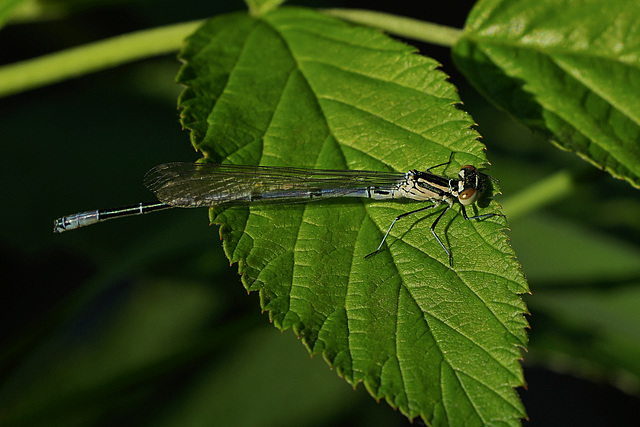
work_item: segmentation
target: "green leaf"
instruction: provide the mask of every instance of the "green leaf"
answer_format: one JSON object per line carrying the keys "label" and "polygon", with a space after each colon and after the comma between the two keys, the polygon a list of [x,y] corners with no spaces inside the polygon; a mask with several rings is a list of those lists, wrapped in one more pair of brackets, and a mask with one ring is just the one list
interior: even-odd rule
{"label": "green leaf", "polygon": [[498,105],[532,128],[546,135],[562,147],[572,151],[615,176],[627,180],[636,187],[640,186],[640,42],[640,28],[635,24],[640,12],[640,2],[625,0],[484,0],[477,3],[467,21],[465,34],[454,48],[454,58],[459,68],[479,90]]}
{"label": "green leaf", "polygon": [[[502,423],[515,426],[525,414],[514,388],[524,384],[520,364],[520,348],[526,345],[524,305],[519,295],[529,290],[504,234],[504,218],[493,217],[483,221],[464,221],[457,205],[445,215],[436,230],[451,249],[455,268],[449,267],[448,258],[428,229],[441,208],[397,222],[385,250],[368,259],[363,258],[377,247],[393,218],[417,207],[413,204],[344,199],[304,204],[219,208],[211,210],[211,221],[220,224],[225,251],[232,262],[237,262],[246,289],[260,292],[261,304],[279,329],[293,328],[312,353],[319,353],[351,384],[362,382],[375,399],[384,399],[411,418],[421,415],[430,425]],[[191,129],[194,146],[212,160],[240,164],[278,165],[320,168],[406,171],[446,162],[454,151],[453,163],[433,171],[454,177],[461,164],[485,165],[484,148],[471,128],[473,120],[455,106],[461,101],[435,61],[415,54],[415,50],[375,31],[353,26],[308,10],[282,8],[256,18],[241,13],[214,18],[188,39],[181,57],[186,62],[177,79],[187,86],[180,99],[184,127]],[[476,213],[496,212],[498,204],[485,199]]]}

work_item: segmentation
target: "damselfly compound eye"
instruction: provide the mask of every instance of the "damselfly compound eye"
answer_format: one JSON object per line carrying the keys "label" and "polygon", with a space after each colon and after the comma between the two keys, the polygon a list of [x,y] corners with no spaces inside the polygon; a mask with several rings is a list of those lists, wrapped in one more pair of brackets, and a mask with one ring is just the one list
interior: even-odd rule
{"label": "damselfly compound eye", "polygon": [[466,206],[471,205],[476,201],[479,195],[479,191],[476,190],[478,189],[473,188],[469,188],[460,193],[459,192],[458,198],[461,204]]}

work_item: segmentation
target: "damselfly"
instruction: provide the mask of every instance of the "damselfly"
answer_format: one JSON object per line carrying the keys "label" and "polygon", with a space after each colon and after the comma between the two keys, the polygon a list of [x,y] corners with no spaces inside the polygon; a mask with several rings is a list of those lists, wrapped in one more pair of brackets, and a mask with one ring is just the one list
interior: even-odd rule
{"label": "damselfly", "polygon": [[340,196],[370,198],[375,200],[402,199],[431,202],[431,205],[398,215],[387,230],[378,248],[367,257],[380,251],[397,221],[410,215],[437,207],[444,202],[446,207],[431,225],[431,233],[447,254],[452,265],[452,255],[435,231],[437,224],[457,199],[465,220],[485,218],[504,215],[497,213],[468,216],[465,209],[474,203],[485,188],[484,175],[471,165],[462,166],[456,178],[449,178],[431,173],[433,169],[450,164],[450,161],[433,166],[424,171],[412,170],[406,173],[347,170],[330,170],[259,166],[249,166],[222,164],[168,163],[155,166],[144,176],[144,185],[157,196],[159,203],[141,203],[117,209],[94,210],[62,217],[54,221],[54,232],[58,233],[105,221],[109,219],[142,214],[175,207],[205,207],[262,203],[292,203]]}

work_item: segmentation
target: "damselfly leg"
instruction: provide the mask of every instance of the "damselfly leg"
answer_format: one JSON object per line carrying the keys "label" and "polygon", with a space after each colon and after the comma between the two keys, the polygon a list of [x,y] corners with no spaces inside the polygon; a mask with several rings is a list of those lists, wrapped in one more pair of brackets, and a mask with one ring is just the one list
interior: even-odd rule
{"label": "damselfly leg", "polygon": [[[390,226],[384,236],[380,244],[377,249],[373,252],[365,256],[365,260],[369,258],[381,251],[384,244],[391,230],[397,221],[405,217],[427,210],[435,208],[439,206],[439,204],[434,204],[422,208],[405,213],[398,216],[393,220]],[[450,265],[452,265],[452,257],[450,251],[448,250],[435,231],[435,228],[440,220],[444,215],[452,206],[447,206],[438,216],[431,226],[430,229],[433,235],[443,249],[447,254],[449,258]]]}
{"label": "damselfly leg", "polygon": [[454,265],[451,252],[436,233],[435,229],[437,225],[456,200],[460,203],[462,214],[465,220],[473,219],[477,220],[495,216],[504,216],[503,214],[493,213],[471,216],[467,216],[466,207],[473,205],[485,189],[484,179],[485,175],[477,170],[474,166],[468,165],[461,167],[458,178],[449,179],[432,173],[432,169],[450,164],[453,152],[448,161],[431,167],[424,172],[412,171],[407,174],[403,189],[410,198],[432,202],[433,204],[420,209],[414,210],[400,215],[395,218],[386,232],[377,250],[364,257],[368,258],[381,251],[392,229],[398,220],[413,214],[437,207],[443,202],[447,204],[446,208],[441,212],[431,226],[431,231],[436,240],[448,256],[450,266]]}
{"label": "damselfly leg", "polygon": [[467,215],[465,209],[463,205],[462,210],[464,219],[466,220],[477,219],[475,220],[482,219],[489,217],[497,216],[506,217],[504,214],[498,213],[491,213],[480,215],[469,217]]}
{"label": "damselfly leg", "polygon": [[[387,230],[380,244],[376,250],[366,255],[364,259],[368,259],[381,251],[384,244],[392,229],[398,220],[420,212],[438,207],[440,204],[431,205],[399,215],[395,218]],[[435,230],[438,223],[446,213],[452,206],[447,205],[432,224],[430,228],[431,232],[448,257],[450,266],[453,267],[453,259],[452,255],[438,235]],[[476,220],[496,216],[507,217],[503,214],[497,213],[491,213],[469,217],[466,212],[465,206],[461,205],[462,214],[465,220],[470,220],[474,219]]]}
{"label": "damselfly leg", "polygon": [[449,160],[446,162],[432,166],[426,169],[427,172],[429,172],[433,169],[450,164],[454,154],[454,152],[453,151],[450,155]]}
{"label": "damselfly leg", "polygon": [[[387,238],[395,224],[399,220],[405,217],[427,210],[435,208],[439,206],[439,204],[434,204],[419,209],[404,213],[396,217],[392,222],[385,234],[381,242],[376,250],[372,252],[365,256],[365,260],[369,258],[381,251],[384,244]],[[443,247],[447,253],[449,253],[442,243],[439,238],[434,231],[435,226],[439,220],[449,208],[448,206],[439,216],[434,223],[431,228],[434,235]]]}

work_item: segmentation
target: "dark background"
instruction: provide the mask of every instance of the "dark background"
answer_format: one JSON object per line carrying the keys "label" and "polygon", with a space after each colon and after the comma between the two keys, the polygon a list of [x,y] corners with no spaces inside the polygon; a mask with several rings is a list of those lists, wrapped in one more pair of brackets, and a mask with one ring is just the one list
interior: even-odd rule
{"label": "dark background", "polygon": [[[193,424],[294,425],[409,425],[408,421],[383,402],[377,405],[360,384],[356,391],[330,371],[320,355],[312,359],[292,332],[278,333],[259,310],[258,296],[244,291],[235,267],[230,267],[221,250],[216,227],[209,227],[206,210],[175,210],[58,235],[51,234],[53,218],[92,208],[115,207],[153,198],[141,185],[142,175],[155,164],[172,161],[192,161],[198,158],[180,124],[176,103],[181,88],[173,82],[180,65],[173,54],[131,64],[1,99],[0,218],[0,285],[3,292],[2,303],[0,378],[0,417],[13,416],[26,425],[85,425],[135,421],[153,424]],[[53,2],[68,9],[63,18],[6,26],[0,33],[1,63],[14,62],[136,30],[202,18],[245,8],[243,1],[102,1]],[[625,425],[638,413],[639,399],[611,386],[525,363],[527,390],[519,390],[531,420],[524,425]],[[540,163],[540,176],[555,167],[582,162],[532,135],[484,101],[461,77],[450,62],[450,49],[411,42],[424,54],[436,58],[458,87],[466,108],[479,124],[496,177],[500,177],[506,195],[517,180],[504,180],[512,171],[500,166],[515,160]],[[292,2],[311,6],[373,9],[461,28],[473,2],[452,0],[445,2],[380,2]],[[605,181],[617,191],[626,192],[624,184]],[[532,337],[536,332],[536,316],[532,316]]]}

